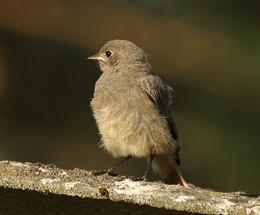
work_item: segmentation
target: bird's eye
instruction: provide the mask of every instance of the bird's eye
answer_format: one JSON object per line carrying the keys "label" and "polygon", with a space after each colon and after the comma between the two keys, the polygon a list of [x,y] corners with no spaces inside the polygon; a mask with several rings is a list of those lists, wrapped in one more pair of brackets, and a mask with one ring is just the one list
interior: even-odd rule
{"label": "bird's eye", "polygon": [[110,51],[106,51],[106,56],[109,57],[111,56],[112,52]]}

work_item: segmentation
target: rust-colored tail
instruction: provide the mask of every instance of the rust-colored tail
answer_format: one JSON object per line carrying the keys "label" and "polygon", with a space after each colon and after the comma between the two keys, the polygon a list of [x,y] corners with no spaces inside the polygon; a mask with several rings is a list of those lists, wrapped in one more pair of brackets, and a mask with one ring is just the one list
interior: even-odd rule
{"label": "rust-colored tail", "polygon": [[168,184],[179,184],[182,186],[189,187],[185,181],[179,168],[174,159],[173,155],[162,155],[160,156],[154,156],[153,163],[152,162],[153,168],[154,170],[160,174],[163,178],[165,183]]}

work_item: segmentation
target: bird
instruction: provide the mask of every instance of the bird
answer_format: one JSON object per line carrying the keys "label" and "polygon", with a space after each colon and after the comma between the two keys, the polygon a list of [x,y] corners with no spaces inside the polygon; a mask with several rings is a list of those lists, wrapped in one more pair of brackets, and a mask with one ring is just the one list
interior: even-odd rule
{"label": "bird", "polygon": [[129,41],[116,39],[108,42],[104,45],[96,55],[88,57],[88,59],[98,61],[100,69],[102,73],[95,84],[94,95],[91,101],[91,106],[101,138],[100,145],[114,157],[125,157],[122,161],[107,170],[98,170],[94,172],[96,175],[101,174],[108,173],[112,175],[115,169],[119,167],[122,163],[133,157],[140,158],[147,158],[147,167],[144,176],[141,178],[146,182],[148,173],[151,168],[162,177],[165,184],[178,184],[185,187],[188,187],[179,168],[180,162],[179,154],[180,148],[180,143],[177,129],[174,117],[170,106],[172,102],[172,88],[162,81],[153,70],[144,51],[133,43]]}

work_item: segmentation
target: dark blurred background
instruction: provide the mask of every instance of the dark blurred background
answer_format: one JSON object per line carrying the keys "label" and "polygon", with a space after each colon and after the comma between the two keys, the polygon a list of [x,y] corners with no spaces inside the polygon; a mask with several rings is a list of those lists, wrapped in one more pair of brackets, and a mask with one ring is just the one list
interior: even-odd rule
{"label": "dark blurred background", "polygon": [[[96,53],[109,39],[126,39],[135,43],[149,54],[151,63],[157,74],[175,90],[173,107],[182,143],[181,154],[181,168],[187,181],[199,186],[224,191],[236,191],[240,190],[250,193],[260,193],[260,154],[259,133],[260,110],[260,24],[259,1],[196,1],[170,0],[166,1],[152,0],[126,1],[48,0],[0,0],[0,155],[0,159],[49,163],[53,163],[62,168],[104,169],[109,167],[117,161],[97,146],[99,141],[98,133],[89,105],[93,93],[94,85],[101,73],[94,62],[88,62],[85,58]],[[128,175],[143,176],[146,164],[145,159],[133,159],[119,169],[119,173]],[[151,173],[149,177],[156,181],[160,179]]]}

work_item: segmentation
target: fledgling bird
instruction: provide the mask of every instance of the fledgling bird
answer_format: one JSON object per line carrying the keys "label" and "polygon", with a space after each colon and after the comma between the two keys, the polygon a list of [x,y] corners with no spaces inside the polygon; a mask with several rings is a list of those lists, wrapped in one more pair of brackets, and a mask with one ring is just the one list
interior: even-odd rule
{"label": "fledgling bird", "polygon": [[145,53],[141,49],[131,42],[124,40],[114,40],[106,43],[97,54],[87,58],[89,59],[98,60],[102,73],[95,85],[94,97],[91,102],[91,106],[95,117],[102,141],[101,145],[111,154],[115,157],[126,157],[122,161],[108,170],[96,172],[101,174],[106,172],[110,173],[122,163],[132,157],[147,157],[148,161],[148,166],[142,179],[146,180],[147,174],[151,165],[156,172],[162,176],[166,184],[178,184],[188,187],[184,179],[178,166],[180,162],[179,156],[180,146],[178,135],[175,122],[170,106],[172,101],[171,92],[172,89],[166,84],[154,73]]}

